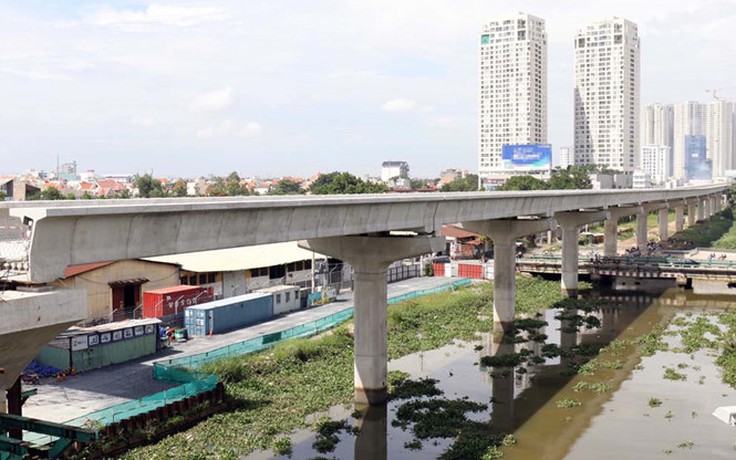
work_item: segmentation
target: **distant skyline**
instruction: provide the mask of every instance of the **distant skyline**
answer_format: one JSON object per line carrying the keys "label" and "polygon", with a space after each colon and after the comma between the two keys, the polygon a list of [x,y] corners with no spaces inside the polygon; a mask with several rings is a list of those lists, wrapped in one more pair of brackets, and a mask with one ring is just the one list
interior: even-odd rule
{"label": "distant skyline", "polygon": [[[183,2],[111,1],[74,0],[54,2],[0,2],[0,175],[19,173],[30,168],[53,170],[58,155],[62,162],[76,160],[81,171],[92,169],[102,173],[133,173],[153,170],[156,175],[185,176],[238,173],[263,176],[302,175],[337,170],[377,176],[384,160],[404,160],[410,163],[412,177],[433,177],[448,166],[476,171],[478,147],[478,35],[483,22],[520,10],[544,19],[548,36],[549,140],[555,150],[573,143],[573,39],[578,29],[592,21],[617,16],[637,23],[641,42],[642,104],[712,100],[706,89],[729,87],[736,79],[736,42],[730,37],[736,14],[732,1],[572,1],[552,3],[546,1],[402,0],[293,2],[260,0]],[[736,86],[718,93],[736,100]]]}

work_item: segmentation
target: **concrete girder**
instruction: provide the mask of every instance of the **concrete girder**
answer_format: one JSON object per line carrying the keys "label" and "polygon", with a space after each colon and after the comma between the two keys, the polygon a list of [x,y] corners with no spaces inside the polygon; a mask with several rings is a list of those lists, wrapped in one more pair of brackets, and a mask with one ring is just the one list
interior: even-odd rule
{"label": "concrete girder", "polygon": [[28,281],[36,283],[50,282],[62,276],[68,265],[165,255],[314,238],[376,233],[394,230],[417,229],[432,232],[443,224],[468,221],[510,218],[526,215],[550,215],[556,212],[686,198],[721,192],[727,185],[718,185],[672,189],[630,190],[584,190],[415,194],[391,195],[197,198],[129,200],[95,200],[87,202],[18,202],[0,203],[0,209],[8,209],[9,215],[33,220],[33,233],[30,245]]}
{"label": "concrete girder", "polygon": [[4,373],[0,373],[0,390],[4,396],[4,391],[12,386],[28,363],[37,356],[41,349],[59,333],[80,321],[85,319],[87,314],[86,291],[79,289],[58,289],[41,292],[4,291],[0,297],[0,368],[4,369]]}
{"label": "concrete girder", "polygon": [[578,289],[578,250],[579,232],[580,226],[591,223],[605,220],[611,217],[607,211],[575,212],[558,212],[554,216],[562,230],[562,270],[561,289],[563,293],[571,297],[576,297]]}
{"label": "concrete girder", "polygon": [[494,247],[494,329],[510,332],[513,328],[515,316],[516,289],[515,284],[516,249],[516,239],[525,236],[551,230],[557,226],[555,219],[543,218],[541,219],[505,219],[463,222],[462,227],[467,230],[490,237],[493,241]]}
{"label": "concrete girder", "polygon": [[354,369],[355,403],[376,405],[385,403],[387,396],[387,268],[394,261],[439,251],[444,248],[446,238],[423,236],[406,237],[392,236],[346,236],[342,237],[318,238],[298,242],[302,248],[329,255],[349,263],[354,269]]}

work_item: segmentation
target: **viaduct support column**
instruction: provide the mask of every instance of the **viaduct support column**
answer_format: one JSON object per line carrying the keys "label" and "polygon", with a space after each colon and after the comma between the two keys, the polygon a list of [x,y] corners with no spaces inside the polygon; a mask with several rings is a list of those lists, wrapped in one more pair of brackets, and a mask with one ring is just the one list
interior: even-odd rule
{"label": "viaduct support column", "polygon": [[684,228],[684,205],[680,205],[675,207],[675,232],[679,232],[683,230]]}
{"label": "viaduct support column", "polygon": [[711,196],[710,197],[710,203],[711,215],[713,215],[720,211],[720,208],[719,208],[717,196],[713,195]]}
{"label": "viaduct support column", "polygon": [[647,208],[643,212],[637,213],[636,218],[636,245],[639,249],[646,248],[647,243],[648,215]]}
{"label": "viaduct support column", "polygon": [[513,329],[515,316],[515,306],[516,290],[515,286],[516,264],[516,240],[521,237],[532,234],[548,231],[556,225],[552,220],[545,218],[540,219],[503,219],[483,221],[470,221],[462,223],[463,228],[470,231],[491,237],[494,244],[494,305],[494,329],[509,332]]}
{"label": "viaduct support column", "polygon": [[658,230],[659,236],[661,241],[666,241],[668,238],[668,224],[669,208],[663,208],[658,211]]}
{"label": "viaduct support column", "polygon": [[562,270],[561,289],[563,293],[571,297],[576,297],[578,290],[578,254],[579,232],[580,226],[591,223],[605,220],[611,215],[607,212],[603,211],[569,211],[557,213],[554,216],[562,230]]}
{"label": "viaduct support column", "polygon": [[614,207],[606,209],[610,213],[610,217],[604,221],[604,256],[612,257],[617,255],[618,231],[618,222],[621,218],[642,212],[640,206],[638,207]]}
{"label": "viaduct support column", "polygon": [[697,210],[696,209],[697,199],[691,199],[687,201],[688,211],[687,225],[688,227],[692,227],[695,223]]}
{"label": "viaduct support column", "polygon": [[700,221],[705,219],[705,216],[704,201],[702,198],[698,198],[697,203],[697,220]]}
{"label": "viaduct support column", "polygon": [[354,326],[354,370],[355,402],[359,404],[379,405],[385,403],[387,395],[387,268],[393,261],[439,251],[444,247],[444,237],[429,237],[425,236],[403,237],[385,235],[387,236],[351,236],[310,239],[299,243],[302,248],[329,255],[349,263],[354,268],[354,297],[355,301]]}

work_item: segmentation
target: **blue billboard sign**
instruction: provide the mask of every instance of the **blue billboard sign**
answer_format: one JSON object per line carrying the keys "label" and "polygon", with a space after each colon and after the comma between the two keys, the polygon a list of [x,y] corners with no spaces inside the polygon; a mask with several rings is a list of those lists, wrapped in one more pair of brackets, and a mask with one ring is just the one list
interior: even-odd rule
{"label": "blue billboard sign", "polygon": [[552,163],[551,145],[547,144],[531,144],[527,145],[504,145],[502,148],[502,156],[503,168],[507,170],[550,170]]}

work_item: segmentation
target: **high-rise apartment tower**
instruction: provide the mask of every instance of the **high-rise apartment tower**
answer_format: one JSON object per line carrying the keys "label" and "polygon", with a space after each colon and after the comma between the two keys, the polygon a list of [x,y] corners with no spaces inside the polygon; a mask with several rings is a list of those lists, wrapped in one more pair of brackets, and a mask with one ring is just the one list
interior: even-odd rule
{"label": "high-rise apartment tower", "polygon": [[543,19],[523,13],[511,16],[497,19],[484,24],[479,39],[480,92],[479,103],[480,120],[479,133],[479,174],[482,179],[503,172],[502,149],[503,145],[528,144],[547,144],[547,39]]}
{"label": "high-rise apartment tower", "polygon": [[575,162],[580,165],[593,164],[630,174],[637,167],[639,150],[640,47],[636,24],[624,19],[615,18],[591,24],[579,30],[575,41]]}

